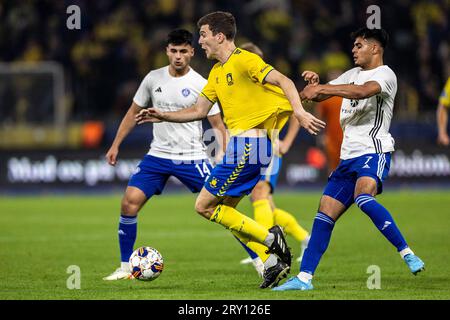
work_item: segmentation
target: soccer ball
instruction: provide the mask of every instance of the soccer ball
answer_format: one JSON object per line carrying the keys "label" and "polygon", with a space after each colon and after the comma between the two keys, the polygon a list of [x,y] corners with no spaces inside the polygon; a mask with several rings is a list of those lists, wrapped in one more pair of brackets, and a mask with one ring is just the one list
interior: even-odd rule
{"label": "soccer ball", "polygon": [[134,251],[130,257],[129,261],[132,275],[136,280],[150,281],[154,280],[159,277],[163,270],[164,266],[162,255],[155,249],[151,247],[146,246],[138,248]]}

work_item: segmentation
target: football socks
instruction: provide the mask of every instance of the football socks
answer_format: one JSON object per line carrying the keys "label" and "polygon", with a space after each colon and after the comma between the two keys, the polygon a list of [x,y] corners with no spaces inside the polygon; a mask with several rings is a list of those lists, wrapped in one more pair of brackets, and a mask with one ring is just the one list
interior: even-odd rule
{"label": "football socks", "polygon": [[310,239],[302,260],[300,270],[301,272],[305,272],[313,275],[317,267],[322,256],[326,250],[330,241],[331,236],[335,223],[333,219],[321,212],[318,212],[314,220]]}
{"label": "football socks", "polygon": [[372,195],[368,194],[360,194],[355,200],[360,209],[369,216],[369,217],[375,225],[386,238],[396,247],[399,252],[404,249],[408,247],[408,246],[400,231],[396,225],[390,213],[380,204],[376,200]]}
{"label": "football socks", "polygon": [[133,247],[136,239],[137,229],[137,217],[133,217],[121,215],[120,218],[118,230],[119,243],[121,256],[121,261],[127,263],[133,251]]}

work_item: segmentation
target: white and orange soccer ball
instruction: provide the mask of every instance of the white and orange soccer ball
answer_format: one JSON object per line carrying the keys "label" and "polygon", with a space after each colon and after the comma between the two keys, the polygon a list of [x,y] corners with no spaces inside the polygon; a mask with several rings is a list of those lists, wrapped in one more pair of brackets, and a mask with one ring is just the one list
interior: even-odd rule
{"label": "white and orange soccer ball", "polygon": [[149,281],[154,280],[159,277],[163,270],[164,264],[162,256],[155,248],[144,246],[135,250],[130,257],[129,261],[132,277],[138,280]]}

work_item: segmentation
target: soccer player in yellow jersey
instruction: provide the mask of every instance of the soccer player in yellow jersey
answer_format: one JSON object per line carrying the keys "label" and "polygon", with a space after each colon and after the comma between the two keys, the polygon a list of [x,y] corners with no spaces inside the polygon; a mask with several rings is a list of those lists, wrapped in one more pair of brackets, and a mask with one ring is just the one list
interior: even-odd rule
{"label": "soccer player in yellow jersey", "polygon": [[[282,227],[285,233],[291,235],[296,240],[301,242],[301,251],[297,261],[301,261],[302,255],[310,237],[308,232],[299,224],[294,216],[288,212],[276,206],[272,196],[275,190],[282,162],[282,156],[289,151],[301,126],[292,114],[288,124],[288,130],[283,140],[272,141],[273,147],[272,159],[268,169],[258,182],[251,192],[251,198],[254,211],[254,219],[265,227],[269,228],[274,225],[278,225]],[[262,274],[263,269],[261,259],[258,255],[252,251],[246,250],[251,256],[241,261],[242,264],[253,263],[257,272]],[[248,42],[240,45],[240,48],[256,54],[263,59],[263,53],[261,49],[253,43]]]}
{"label": "soccer player in yellow jersey", "polygon": [[437,112],[438,139],[438,143],[444,146],[448,146],[450,143],[449,136],[447,132],[448,118],[448,110],[450,107],[450,77],[449,77],[444,87],[440,96],[439,101]]}
{"label": "soccer player in yellow jersey", "polygon": [[281,279],[285,278],[290,269],[291,255],[281,228],[277,225],[268,230],[255,221],[235,209],[242,197],[249,194],[260,178],[262,170],[266,169],[270,162],[272,147],[269,138],[284,126],[292,112],[301,125],[312,134],[317,134],[326,124],[303,109],[299,95],[293,82],[265,62],[257,55],[236,47],[234,41],[236,30],[235,19],[231,13],[217,11],[202,17],[197,24],[200,29],[199,43],[205,51],[207,58],[218,60],[210,72],[208,81],[197,101],[193,106],[175,112],[163,112],[155,108],[143,109],[136,117],[137,123],[166,121],[173,122],[187,122],[205,118],[214,102],[219,102],[224,115],[224,121],[230,132],[231,136],[222,162],[216,165],[196,200],[195,209],[202,216],[227,228],[241,241],[263,258],[265,269],[263,282],[261,288],[274,287]]}

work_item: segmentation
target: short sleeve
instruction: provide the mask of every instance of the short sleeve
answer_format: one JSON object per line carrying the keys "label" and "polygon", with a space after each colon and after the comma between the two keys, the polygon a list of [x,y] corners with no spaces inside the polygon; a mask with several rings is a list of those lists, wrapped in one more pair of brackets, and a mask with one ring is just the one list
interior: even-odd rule
{"label": "short sleeve", "polygon": [[153,77],[151,71],[142,81],[133,99],[133,103],[134,101],[138,106],[142,107],[146,107],[148,106],[151,99],[151,95],[153,84]]}
{"label": "short sleeve", "polygon": [[367,80],[367,82],[371,81],[375,81],[380,85],[381,89],[381,93],[383,96],[387,96],[395,94],[397,86],[397,80],[395,74],[392,70],[383,68],[375,73],[374,75]]}
{"label": "short sleeve", "polygon": [[356,68],[354,68],[347,71],[341,75],[337,78],[328,82],[329,84],[334,85],[338,85],[349,84],[350,82],[350,78],[352,73],[354,73],[354,69]]}
{"label": "short sleeve", "polygon": [[254,80],[260,83],[263,83],[265,78],[269,72],[273,70],[274,68],[270,65],[263,61],[264,60],[257,55],[252,53],[247,53],[246,56],[245,63],[241,64],[247,71],[250,77]]}
{"label": "short sleeve", "polygon": [[201,95],[205,97],[207,99],[212,103],[216,103],[217,101],[217,94],[215,88],[214,82],[216,81],[214,74],[214,68],[213,68],[210,73],[206,84],[203,88],[201,92]]}

